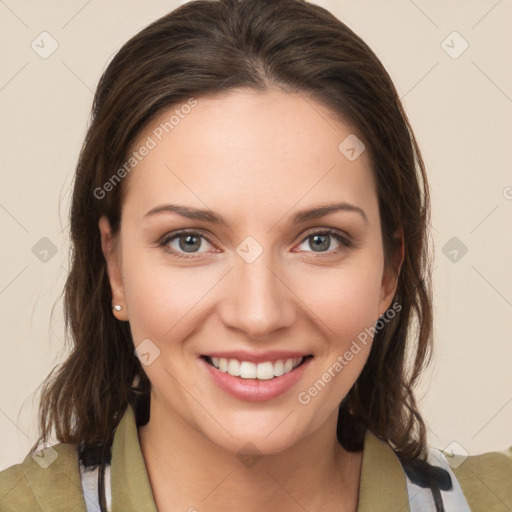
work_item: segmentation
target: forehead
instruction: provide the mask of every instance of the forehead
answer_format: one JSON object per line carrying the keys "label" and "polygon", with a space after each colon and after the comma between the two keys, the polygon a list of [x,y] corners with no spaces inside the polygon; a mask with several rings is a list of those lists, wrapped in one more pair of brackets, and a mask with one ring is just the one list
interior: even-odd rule
{"label": "forehead", "polygon": [[140,135],[132,150],[136,151],[145,146],[149,149],[129,174],[124,205],[142,211],[164,202],[182,202],[202,208],[209,207],[215,210],[267,213],[278,205],[288,211],[295,203],[299,209],[313,202],[331,202],[335,200],[369,203],[376,201],[375,190],[368,152],[364,150],[356,160],[347,158],[344,141],[352,141],[356,136],[352,127],[336,119],[327,108],[303,94],[292,94],[277,90],[262,92],[240,89],[202,98],[176,105],[160,113]]}

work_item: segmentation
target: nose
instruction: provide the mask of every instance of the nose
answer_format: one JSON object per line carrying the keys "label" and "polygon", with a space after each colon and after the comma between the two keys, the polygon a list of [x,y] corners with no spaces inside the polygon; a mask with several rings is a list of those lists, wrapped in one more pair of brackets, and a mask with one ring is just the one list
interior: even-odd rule
{"label": "nose", "polygon": [[237,255],[235,259],[235,265],[224,285],[223,299],[219,307],[219,314],[223,322],[227,327],[241,331],[249,338],[265,338],[277,330],[291,326],[295,320],[294,295],[278,270],[273,267],[270,255],[264,250],[254,261],[248,262]]}

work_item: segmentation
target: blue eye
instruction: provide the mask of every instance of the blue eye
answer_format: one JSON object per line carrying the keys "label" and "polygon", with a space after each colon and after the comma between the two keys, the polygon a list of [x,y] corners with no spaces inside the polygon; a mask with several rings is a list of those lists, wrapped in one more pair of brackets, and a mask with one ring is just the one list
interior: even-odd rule
{"label": "blue eye", "polygon": [[[181,231],[165,238],[158,244],[173,253],[173,255],[180,257],[189,257],[194,258],[197,252],[208,252],[206,251],[194,251],[201,246],[201,239],[205,240],[210,243],[206,237],[202,233],[195,231],[190,231]],[[178,248],[170,246],[170,243],[176,240],[178,241]]]}
{"label": "blue eye", "polygon": [[[174,256],[182,258],[200,258],[202,253],[209,253],[208,248],[202,251],[198,250],[202,247],[202,240],[206,241],[208,245],[213,245],[201,231],[183,230],[164,237],[159,243],[159,245]],[[309,247],[313,249],[312,251],[304,251],[315,253],[315,257],[319,257],[336,253],[341,249],[347,249],[353,245],[351,239],[346,235],[332,228],[310,232],[306,237],[302,239],[301,245],[305,243],[309,240]],[[332,238],[336,239],[339,244],[336,248],[330,250]],[[177,246],[172,247],[171,243],[178,241]]]}
{"label": "blue eye", "polygon": [[[331,228],[323,231],[317,231],[309,233],[302,241],[301,245],[309,242],[309,247],[313,248],[313,252],[321,256],[325,254],[331,254],[336,252],[341,248],[348,248],[352,246],[351,240],[340,232]],[[330,250],[332,238],[335,238],[339,243],[339,247]]]}

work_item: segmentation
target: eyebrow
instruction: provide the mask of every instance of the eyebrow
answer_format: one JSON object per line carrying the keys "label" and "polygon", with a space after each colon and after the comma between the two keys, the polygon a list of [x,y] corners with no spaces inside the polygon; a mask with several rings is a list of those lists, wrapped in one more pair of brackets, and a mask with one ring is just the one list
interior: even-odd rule
{"label": "eyebrow", "polygon": [[[181,205],[170,204],[156,206],[145,214],[144,218],[151,217],[163,213],[175,213],[183,217],[190,219],[204,221],[209,223],[222,225],[229,228],[229,225],[221,215],[210,210],[193,208]],[[294,214],[287,223],[296,225],[307,221],[323,217],[339,211],[354,212],[360,214],[367,224],[368,220],[364,210],[357,206],[344,202],[339,203],[328,204],[310,209],[300,211]]]}

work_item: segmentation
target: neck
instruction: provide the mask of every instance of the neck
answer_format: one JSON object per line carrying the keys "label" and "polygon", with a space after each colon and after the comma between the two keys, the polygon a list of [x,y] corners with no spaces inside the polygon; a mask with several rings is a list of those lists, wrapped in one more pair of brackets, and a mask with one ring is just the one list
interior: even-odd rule
{"label": "neck", "polygon": [[341,447],[336,437],[337,410],[333,413],[327,422],[315,432],[279,453],[252,457],[243,457],[224,449],[211,441],[200,432],[184,422],[177,414],[172,414],[152,401],[150,421],[138,430],[140,443],[157,508],[161,512],[180,510],[204,510],[210,512],[230,510],[242,510],[250,512],[265,510],[293,511],[298,510],[348,511],[356,512],[362,452],[348,452]]}

